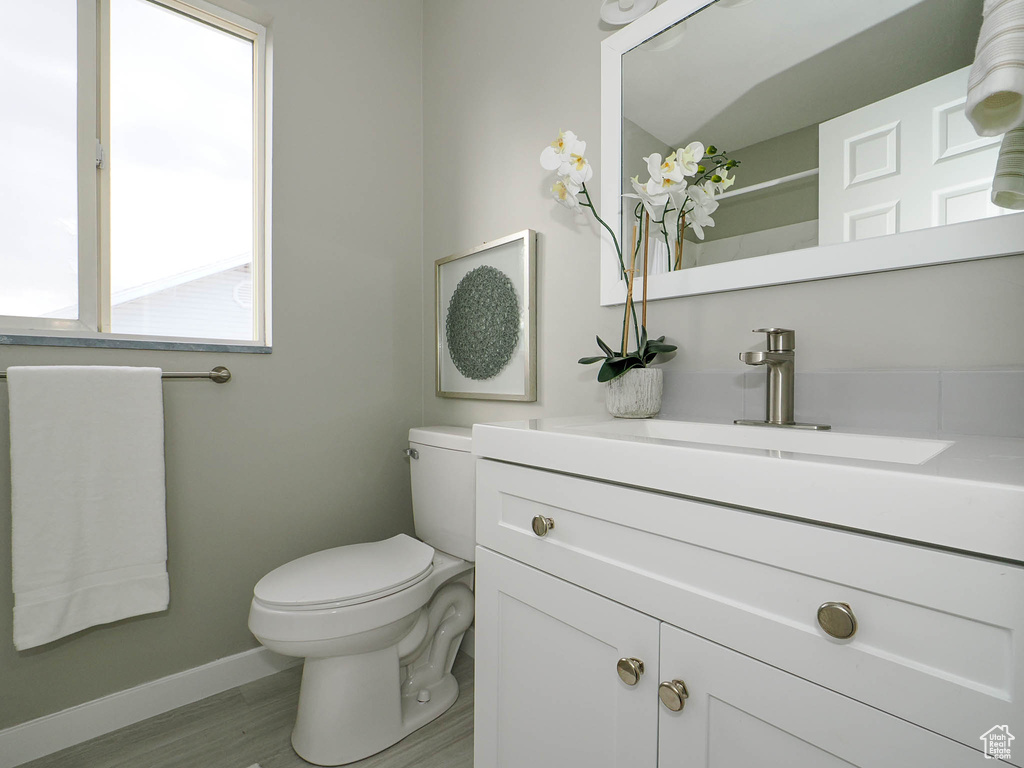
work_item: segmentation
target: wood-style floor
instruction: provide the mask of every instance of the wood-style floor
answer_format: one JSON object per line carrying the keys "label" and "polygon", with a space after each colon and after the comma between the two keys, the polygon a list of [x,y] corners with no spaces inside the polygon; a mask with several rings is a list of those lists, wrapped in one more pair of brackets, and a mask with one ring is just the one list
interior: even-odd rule
{"label": "wood-style floor", "polygon": [[[291,748],[290,735],[296,713],[301,670],[298,666],[141,722],[28,763],[20,768],[247,768],[257,762],[262,768],[305,768],[310,765],[298,757]],[[473,660],[460,652],[452,669],[461,686],[458,700],[448,712],[384,752],[350,765],[358,768],[473,768]]]}

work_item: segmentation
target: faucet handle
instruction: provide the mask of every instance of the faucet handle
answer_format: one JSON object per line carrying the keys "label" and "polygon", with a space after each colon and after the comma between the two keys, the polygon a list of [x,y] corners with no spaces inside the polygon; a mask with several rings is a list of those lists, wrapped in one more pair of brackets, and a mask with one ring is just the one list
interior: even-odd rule
{"label": "faucet handle", "polygon": [[769,352],[783,352],[795,350],[795,330],[780,328],[761,328],[759,329],[754,329],[753,332],[767,334],[767,346]]}

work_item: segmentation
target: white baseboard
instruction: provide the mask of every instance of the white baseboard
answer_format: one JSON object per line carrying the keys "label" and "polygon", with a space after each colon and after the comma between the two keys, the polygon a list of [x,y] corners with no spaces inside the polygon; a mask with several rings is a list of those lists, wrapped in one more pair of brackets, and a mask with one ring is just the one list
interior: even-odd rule
{"label": "white baseboard", "polygon": [[176,708],[275,673],[299,663],[301,659],[282,656],[260,647],[122,691],[0,731],[0,768],[11,768]]}

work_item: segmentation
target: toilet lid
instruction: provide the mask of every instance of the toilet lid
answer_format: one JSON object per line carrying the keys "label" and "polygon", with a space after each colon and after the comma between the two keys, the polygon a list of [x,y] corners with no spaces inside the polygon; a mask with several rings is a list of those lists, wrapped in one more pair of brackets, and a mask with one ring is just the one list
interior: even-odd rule
{"label": "toilet lid", "polygon": [[368,601],[396,592],[425,578],[432,568],[434,548],[403,533],[383,541],[343,546],[314,553],[284,564],[263,577],[254,588],[255,598],[268,605],[295,608],[319,608],[337,604],[350,605]]}

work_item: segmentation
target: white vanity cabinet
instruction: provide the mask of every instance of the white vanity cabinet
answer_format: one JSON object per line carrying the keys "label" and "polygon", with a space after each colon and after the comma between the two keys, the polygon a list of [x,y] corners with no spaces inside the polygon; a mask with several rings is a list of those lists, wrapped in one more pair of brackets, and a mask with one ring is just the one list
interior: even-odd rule
{"label": "white vanity cabinet", "polygon": [[[998,724],[1022,730],[1024,603],[1006,597],[1024,595],[1024,570],[1018,566],[624,486],[482,459],[477,466],[477,599],[476,768],[643,766],[833,766],[977,765],[982,759],[980,736]],[[828,603],[848,607],[857,624],[847,640],[829,636],[818,622],[818,607]],[[659,683],[680,680],[688,693],[682,711],[672,712],[657,700]],[[641,659],[645,669],[636,685],[626,685],[615,670],[618,659]],[[554,526],[539,536],[532,525],[535,517]]]}

